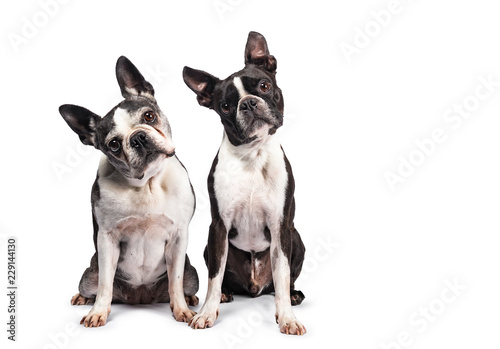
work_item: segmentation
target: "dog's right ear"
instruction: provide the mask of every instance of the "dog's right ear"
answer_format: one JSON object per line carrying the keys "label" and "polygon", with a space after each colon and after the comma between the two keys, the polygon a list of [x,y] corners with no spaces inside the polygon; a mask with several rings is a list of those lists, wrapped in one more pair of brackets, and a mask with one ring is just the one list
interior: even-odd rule
{"label": "dog's right ear", "polygon": [[270,54],[267,43],[265,37],[261,34],[253,31],[249,33],[245,50],[245,64],[254,64],[263,68],[272,73],[272,74],[276,74],[277,64],[276,58]]}
{"label": "dog's right ear", "polygon": [[100,117],[87,109],[79,106],[66,104],[59,107],[59,111],[63,118],[74,132],[78,134],[79,137],[83,144],[87,145],[96,146],[95,141],[96,124]]}
{"label": "dog's right ear", "polygon": [[116,66],[116,75],[121,91],[123,97],[126,98],[133,96],[140,96],[142,95],[151,99],[154,99],[154,89],[152,85],[146,80],[140,72],[130,60],[124,56],[120,56],[117,61]]}
{"label": "dog's right ear", "polygon": [[213,109],[212,105],[213,97],[213,93],[216,85],[219,79],[215,77],[210,74],[200,70],[193,69],[189,67],[185,66],[183,70],[183,77],[184,81],[190,89],[196,93],[199,104],[208,108]]}

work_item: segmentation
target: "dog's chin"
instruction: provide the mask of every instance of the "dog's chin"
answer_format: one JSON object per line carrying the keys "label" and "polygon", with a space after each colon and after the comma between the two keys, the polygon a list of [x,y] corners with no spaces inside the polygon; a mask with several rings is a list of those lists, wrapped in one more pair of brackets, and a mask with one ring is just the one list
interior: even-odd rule
{"label": "dog's chin", "polygon": [[144,180],[148,180],[153,177],[157,175],[160,171],[161,167],[159,166],[150,166],[148,167],[142,171],[134,170],[132,170],[129,179],[141,181]]}
{"label": "dog's chin", "polygon": [[243,142],[247,144],[257,140],[261,140],[271,135],[275,134],[278,128],[283,124],[278,122],[272,121],[272,122],[266,119],[260,118],[255,118],[249,126],[246,133],[245,142]]}
{"label": "dog's chin", "polygon": [[146,166],[139,168],[130,168],[130,179],[138,180],[140,181],[149,179],[155,176],[160,172],[163,167],[164,161],[169,158],[175,155],[175,151],[166,152],[168,151],[155,151],[157,152],[148,153],[145,158]]}

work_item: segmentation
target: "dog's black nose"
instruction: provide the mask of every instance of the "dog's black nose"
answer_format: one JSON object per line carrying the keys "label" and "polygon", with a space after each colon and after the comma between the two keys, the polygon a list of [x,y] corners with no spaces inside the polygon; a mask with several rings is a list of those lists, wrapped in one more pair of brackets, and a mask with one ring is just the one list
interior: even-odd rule
{"label": "dog's black nose", "polygon": [[248,98],[246,99],[240,103],[240,110],[245,111],[252,111],[257,108],[257,99],[255,98]]}
{"label": "dog's black nose", "polygon": [[141,131],[139,131],[130,138],[130,143],[132,147],[137,148],[144,148],[147,143],[147,136],[145,132]]}

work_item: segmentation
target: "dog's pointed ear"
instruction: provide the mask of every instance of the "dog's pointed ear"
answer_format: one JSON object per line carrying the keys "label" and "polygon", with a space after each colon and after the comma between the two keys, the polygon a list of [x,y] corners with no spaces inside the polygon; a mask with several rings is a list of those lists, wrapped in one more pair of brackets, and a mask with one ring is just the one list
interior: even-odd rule
{"label": "dog's pointed ear", "polygon": [[137,96],[142,95],[154,99],[154,89],[152,85],[147,81],[135,66],[129,59],[122,55],[117,61],[116,66],[116,75],[121,91],[123,97],[126,98],[132,96]]}
{"label": "dog's pointed ear", "polygon": [[213,109],[212,103],[213,101],[213,93],[216,85],[220,80],[210,74],[200,70],[193,69],[189,67],[185,66],[183,70],[183,77],[184,81],[190,89],[196,93],[199,104],[208,108]]}
{"label": "dog's pointed ear", "polygon": [[74,132],[77,133],[82,143],[86,145],[96,146],[95,133],[96,135],[96,124],[100,117],[89,110],[79,106],[66,104],[59,107],[59,111],[63,118]]}
{"label": "dog's pointed ear", "polygon": [[245,65],[252,64],[262,67],[275,75],[277,67],[277,62],[274,56],[270,55],[266,40],[262,34],[253,31],[249,33],[245,50]]}

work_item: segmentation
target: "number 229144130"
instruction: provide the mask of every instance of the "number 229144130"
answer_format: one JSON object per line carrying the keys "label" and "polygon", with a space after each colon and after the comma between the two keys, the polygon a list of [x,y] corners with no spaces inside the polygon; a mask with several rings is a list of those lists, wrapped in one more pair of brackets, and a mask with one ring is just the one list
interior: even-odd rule
{"label": "number 229144130", "polygon": [[15,285],[16,277],[16,240],[12,238],[11,237],[8,241],[7,250],[7,258],[8,264],[7,268],[8,272],[8,283],[11,285]]}

